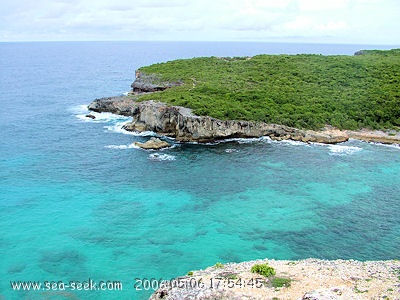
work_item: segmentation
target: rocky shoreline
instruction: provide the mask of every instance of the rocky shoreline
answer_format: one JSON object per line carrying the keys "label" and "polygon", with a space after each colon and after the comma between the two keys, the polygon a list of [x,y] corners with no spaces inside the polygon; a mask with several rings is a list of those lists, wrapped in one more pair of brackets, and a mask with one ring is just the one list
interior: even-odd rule
{"label": "rocky shoreline", "polygon": [[[400,299],[400,260],[380,261],[330,260],[308,259],[295,261],[266,259],[239,263],[217,264],[204,270],[192,271],[187,275],[168,282],[157,290],[149,299],[153,300],[164,299],[194,299],[198,300],[213,299],[302,299],[306,300],[339,299]],[[272,279],[249,271],[253,265],[266,263],[275,269],[277,278],[282,278],[291,283],[281,287],[271,286]]]}
{"label": "rocky shoreline", "polygon": [[174,138],[178,141],[183,142],[212,142],[218,140],[230,138],[252,138],[256,137],[267,136],[274,140],[286,140],[288,139],[296,141],[332,144],[344,142],[351,138],[371,142],[390,144],[400,144],[400,132],[390,132],[363,130],[357,131],[343,131],[333,128],[327,127],[320,131],[307,130],[303,130],[282,125],[257,122],[234,120],[220,120],[207,116],[197,116],[188,108],[176,106],[169,106],[163,103],[151,101],[137,102],[133,97],[127,96],[121,96],[96,99],[88,106],[89,110],[97,112],[110,112],[116,114],[133,117],[133,121],[123,127],[129,131],[152,131],[160,135]]}

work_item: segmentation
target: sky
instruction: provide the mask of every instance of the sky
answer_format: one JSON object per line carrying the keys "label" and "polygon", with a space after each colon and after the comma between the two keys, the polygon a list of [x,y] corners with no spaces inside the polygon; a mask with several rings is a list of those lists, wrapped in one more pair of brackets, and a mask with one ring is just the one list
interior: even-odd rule
{"label": "sky", "polygon": [[348,44],[400,45],[400,0],[0,0],[0,41],[174,41],[247,41],[280,42],[338,43]]}

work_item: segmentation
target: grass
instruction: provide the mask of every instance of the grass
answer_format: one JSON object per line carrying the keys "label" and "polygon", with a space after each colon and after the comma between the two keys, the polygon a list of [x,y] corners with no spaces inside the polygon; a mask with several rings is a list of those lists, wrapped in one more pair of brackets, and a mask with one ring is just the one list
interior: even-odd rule
{"label": "grass", "polygon": [[400,269],[397,269],[393,271],[394,273],[397,277],[400,282]]}
{"label": "grass", "polygon": [[361,290],[356,286],[355,288],[354,286],[354,291],[357,293],[361,293],[359,294],[364,293],[368,293],[368,290]]}
{"label": "grass", "polygon": [[291,283],[291,279],[287,278],[275,277],[273,279],[272,277],[271,283],[274,288],[286,287],[290,287]]}
{"label": "grass", "polygon": [[256,273],[268,278],[268,282],[266,284],[267,286],[275,288],[289,287],[291,286],[291,282],[292,280],[290,278],[276,277],[276,272],[274,268],[268,265],[268,263],[263,263],[265,264],[256,264],[252,266],[251,271],[252,273]]}
{"label": "grass", "polygon": [[207,115],[224,120],[230,119],[258,121],[286,125],[299,128],[318,129],[328,124],[343,129],[359,129],[364,127],[374,129],[400,129],[400,49],[385,51],[364,51],[362,55],[352,56],[337,55],[333,56],[311,55],[258,55],[251,58],[228,58],[208,57],[176,60],[140,68],[140,71],[146,74],[153,74],[162,81],[183,81],[184,85],[171,88],[164,91],[139,96],[138,101],[154,100],[192,108],[197,115]]}
{"label": "grass", "polygon": [[235,280],[239,278],[237,275],[238,274],[231,274],[226,278],[230,279]]}

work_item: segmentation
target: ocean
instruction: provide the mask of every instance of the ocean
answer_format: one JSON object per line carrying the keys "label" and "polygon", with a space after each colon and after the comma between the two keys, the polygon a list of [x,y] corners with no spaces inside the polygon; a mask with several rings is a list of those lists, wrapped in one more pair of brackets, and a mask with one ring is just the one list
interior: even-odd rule
{"label": "ocean", "polygon": [[[39,42],[35,43],[0,43],[0,274],[0,299],[147,299],[152,292],[151,287],[138,284],[149,279],[152,283],[216,264],[264,258],[293,260],[305,258],[375,260],[400,259],[400,147],[352,141],[337,145],[308,144],[288,141],[278,142],[266,138],[229,140],[214,144],[176,144],[171,148],[160,151],[147,151],[134,147],[133,142],[146,140],[149,136],[125,132],[120,128],[130,118],[100,113],[95,120],[85,118],[86,106],[96,98],[123,94],[129,90],[137,67],[180,58],[200,56],[249,56],[263,53],[278,54],[282,53],[351,54],[360,49],[390,49],[396,46],[189,42]],[[108,291],[72,289],[70,282],[91,282],[119,281],[124,289]],[[36,281],[43,284],[39,290],[14,290],[9,282]],[[44,285],[45,281],[58,283],[54,288]]]}

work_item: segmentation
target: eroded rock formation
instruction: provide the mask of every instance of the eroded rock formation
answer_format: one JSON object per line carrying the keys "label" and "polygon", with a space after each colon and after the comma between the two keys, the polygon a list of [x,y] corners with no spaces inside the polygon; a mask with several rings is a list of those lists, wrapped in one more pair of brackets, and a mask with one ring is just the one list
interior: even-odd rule
{"label": "eroded rock formation", "polygon": [[186,142],[207,142],[229,138],[247,138],[267,136],[277,140],[291,139],[296,141],[326,143],[330,144],[343,142],[348,140],[348,135],[344,132],[337,130],[326,130],[320,131],[302,130],[282,125],[272,124],[257,122],[234,120],[221,120],[206,116],[196,116],[190,109],[177,106],[169,106],[163,103],[151,101],[137,102],[133,99],[129,97],[117,97],[113,98],[107,98],[97,99],[89,105],[89,109],[98,112],[110,112],[133,117],[133,121],[123,127],[129,131],[152,131],[159,134],[175,138],[179,141]]}

